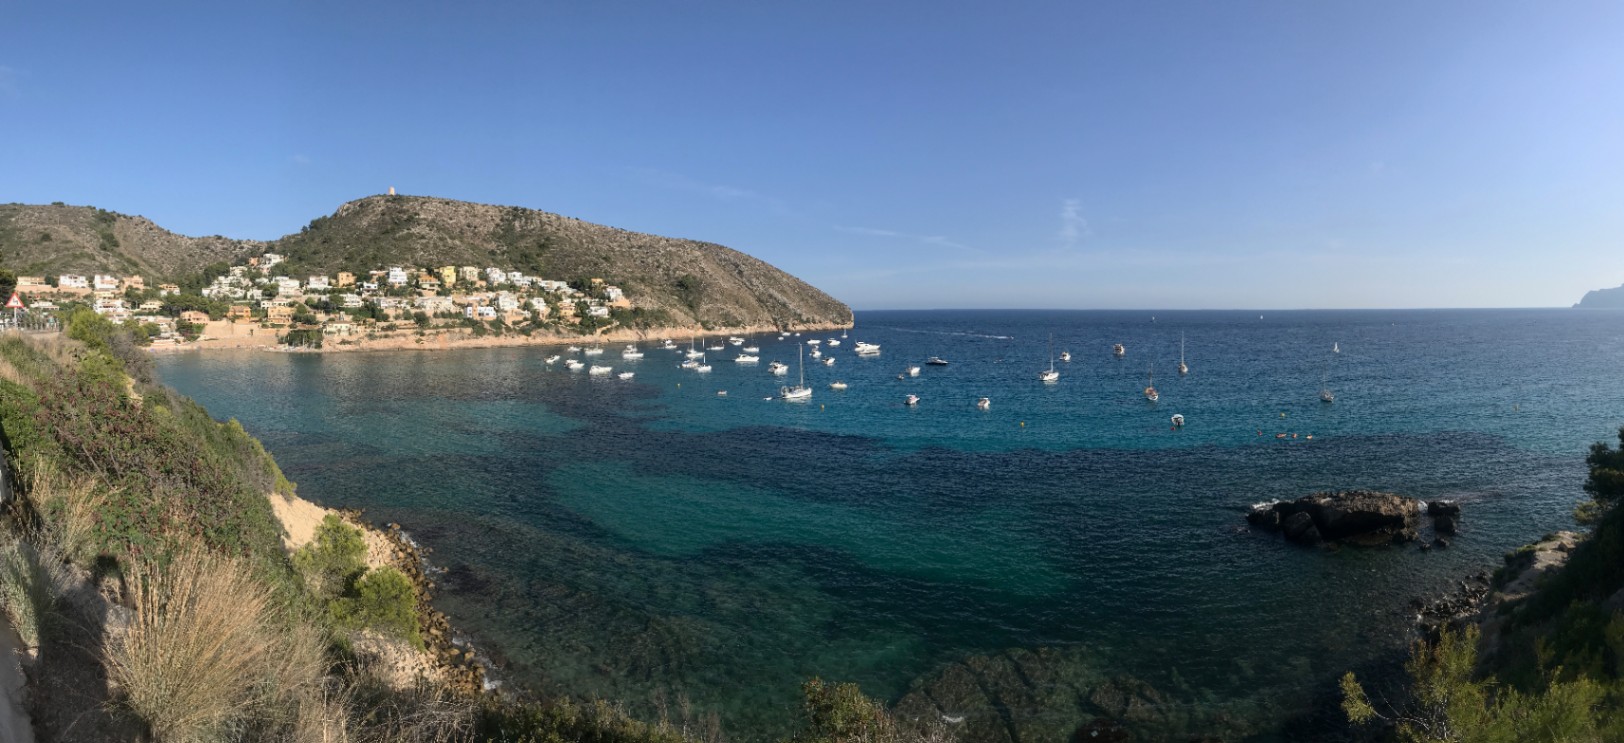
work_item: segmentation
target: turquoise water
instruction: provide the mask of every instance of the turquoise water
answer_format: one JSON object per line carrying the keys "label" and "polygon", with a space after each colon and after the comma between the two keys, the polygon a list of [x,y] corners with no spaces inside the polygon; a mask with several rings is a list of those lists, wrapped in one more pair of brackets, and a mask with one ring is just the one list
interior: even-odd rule
{"label": "turquoise water", "polygon": [[[829,368],[808,362],[809,404],[766,400],[783,382],[765,371],[770,359],[796,365],[794,338],[760,337],[762,365],[716,361],[708,377],[677,369],[677,354],[650,348],[641,362],[622,362],[612,348],[601,361],[638,372],[633,382],[547,367],[545,348],[329,355],[179,354],[159,358],[164,380],[261,437],[306,497],[403,524],[445,570],[439,604],[499,664],[498,676],[542,692],[568,691],[620,699],[642,713],[717,714],[734,739],[768,739],[794,723],[799,682],[813,675],[860,682],[869,693],[894,702],[921,688],[940,699],[939,674],[977,657],[1040,649],[1044,672],[1071,678],[1137,677],[1153,685],[1190,730],[1217,729],[1267,738],[1296,735],[1341,671],[1391,657],[1409,638],[1409,600],[1497,562],[1500,553],[1570,523],[1589,442],[1612,438],[1624,417],[1624,314],[1573,310],[1241,312],[863,312]],[[1464,502],[1464,528],[1451,550],[1303,551],[1243,528],[1249,503],[1355,486]],[[1014,706],[1019,681],[982,677],[982,690],[1002,701],[1007,730],[1066,729],[1094,715],[1086,700],[1054,694]],[[1055,385],[1039,384],[1050,335],[1074,356]],[[953,362],[898,381],[897,373],[933,354]],[[880,357],[858,358],[850,349],[857,339],[883,344]],[[1162,400],[1150,404],[1139,394],[1152,371]],[[1338,396],[1330,406],[1317,399],[1322,377]],[[1191,374],[1176,374],[1181,333]]]}

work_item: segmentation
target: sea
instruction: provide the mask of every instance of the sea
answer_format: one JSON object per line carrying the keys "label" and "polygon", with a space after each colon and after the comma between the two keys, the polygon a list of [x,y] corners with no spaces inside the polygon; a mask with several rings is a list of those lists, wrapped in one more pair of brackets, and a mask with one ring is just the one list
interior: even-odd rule
{"label": "sea", "polygon": [[[1591,442],[1615,439],[1624,418],[1624,312],[1573,309],[1338,311],[859,311],[851,331],[749,336],[762,362],[736,364],[739,347],[707,336],[709,374],[678,368],[682,354],[646,341],[636,362],[612,345],[595,361],[635,377],[594,376],[545,361],[563,347],[322,354],[246,352],[179,353],[157,357],[162,380],[260,437],[305,498],[396,524],[431,551],[440,607],[509,688],[614,701],[637,716],[723,732],[729,741],[777,740],[796,729],[807,679],[846,682],[916,718],[937,715],[970,739],[1060,740],[1097,715],[1110,714],[1150,738],[1212,734],[1226,739],[1287,740],[1334,734],[1335,681],[1346,671],[1395,674],[1415,633],[1416,599],[1451,590],[1464,576],[1497,566],[1507,551],[1573,524]],[[1304,549],[1244,523],[1250,505],[1355,487],[1460,502],[1463,526],[1447,548]],[[774,398],[803,374],[814,395],[803,403]],[[879,355],[857,356],[856,341],[880,344]],[[773,359],[790,366],[785,378],[767,372]],[[1058,382],[1037,380],[1053,363]]]}

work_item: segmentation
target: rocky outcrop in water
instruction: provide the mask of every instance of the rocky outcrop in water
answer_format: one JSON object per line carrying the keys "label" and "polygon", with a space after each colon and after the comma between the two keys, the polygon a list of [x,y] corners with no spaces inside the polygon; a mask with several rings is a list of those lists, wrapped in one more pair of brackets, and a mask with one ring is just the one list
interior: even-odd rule
{"label": "rocky outcrop in water", "polygon": [[[1355,490],[1318,493],[1295,500],[1256,505],[1247,515],[1248,523],[1270,530],[1280,531],[1288,541],[1308,545],[1327,543],[1374,546],[1415,541],[1420,537],[1421,518],[1424,513],[1432,519],[1435,534],[1455,534],[1461,509],[1459,505],[1449,501],[1436,501],[1425,504],[1417,499],[1391,493]],[[1447,541],[1441,539],[1434,543],[1447,547]]]}

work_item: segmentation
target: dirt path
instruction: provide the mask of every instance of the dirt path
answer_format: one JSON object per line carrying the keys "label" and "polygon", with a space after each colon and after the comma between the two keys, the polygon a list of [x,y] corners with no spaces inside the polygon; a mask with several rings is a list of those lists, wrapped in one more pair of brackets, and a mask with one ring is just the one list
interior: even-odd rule
{"label": "dirt path", "polygon": [[32,728],[23,703],[23,696],[26,686],[26,679],[22,671],[18,639],[7,619],[0,614],[0,740],[9,743],[33,743],[34,739]]}

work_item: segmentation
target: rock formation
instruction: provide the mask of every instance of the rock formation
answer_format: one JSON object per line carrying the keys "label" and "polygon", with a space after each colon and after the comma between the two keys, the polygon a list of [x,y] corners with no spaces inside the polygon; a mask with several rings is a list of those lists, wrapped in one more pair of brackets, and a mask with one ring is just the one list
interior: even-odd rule
{"label": "rock formation", "polygon": [[[1355,490],[1351,491],[1317,493],[1298,500],[1255,505],[1247,517],[1249,523],[1270,530],[1279,530],[1290,541],[1307,545],[1331,543],[1371,546],[1415,541],[1420,536],[1421,516],[1425,514],[1433,519],[1434,532],[1438,534],[1455,534],[1461,508],[1453,502],[1439,500],[1425,505],[1417,499],[1390,493]],[[1438,547],[1448,543],[1439,538]]]}

